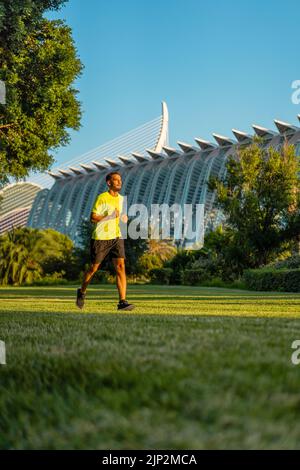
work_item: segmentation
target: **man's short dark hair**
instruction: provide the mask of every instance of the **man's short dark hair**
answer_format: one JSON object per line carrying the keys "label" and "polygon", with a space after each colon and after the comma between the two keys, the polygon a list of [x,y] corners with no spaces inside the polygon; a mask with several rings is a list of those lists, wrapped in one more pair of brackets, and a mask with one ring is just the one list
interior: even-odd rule
{"label": "man's short dark hair", "polygon": [[113,175],[117,175],[121,176],[121,174],[117,171],[113,171],[106,175],[106,182],[110,181]]}

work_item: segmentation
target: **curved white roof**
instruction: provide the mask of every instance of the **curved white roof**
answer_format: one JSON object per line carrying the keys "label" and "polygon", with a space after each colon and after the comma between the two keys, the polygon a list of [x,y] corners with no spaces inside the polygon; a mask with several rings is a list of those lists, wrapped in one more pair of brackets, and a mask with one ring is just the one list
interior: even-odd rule
{"label": "curved white roof", "polygon": [[[92,150],[67,162],[59,167],[51,169],[51,171],[35,176],[30,177],[30,181],[36,181],[44,187],[48,187],[52,185],[54,177],[55,180],[78,176],[80,171],[79,167],[83,168],[86,172],[91,172],[106,168],[126,165],[129,164],[118,157],[121,156],[127,158],[133,155],[144,155],[147,153],[146,149],[160,153],[164,145],[168,145],[168,131],[169,115],[166,103],[162,101],[162,114],[158,117]],[[137,156],[137,160],[141,161]]]}

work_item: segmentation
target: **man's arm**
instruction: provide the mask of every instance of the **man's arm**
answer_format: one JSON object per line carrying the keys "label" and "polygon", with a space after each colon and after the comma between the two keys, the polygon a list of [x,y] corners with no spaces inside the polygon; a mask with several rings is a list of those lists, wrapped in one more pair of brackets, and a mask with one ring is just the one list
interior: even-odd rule
{"label": "man's arm", "polygon": [[119,213],[118,209],[114,209],[116,210],[110,215],[107,214],[107,210],[103,215],[97,215],[97,213],[93,212],[91,212],[90,220],[92,223],[96,223],[100,222],[104,220],[108,220],[113,219],[119,217]]}

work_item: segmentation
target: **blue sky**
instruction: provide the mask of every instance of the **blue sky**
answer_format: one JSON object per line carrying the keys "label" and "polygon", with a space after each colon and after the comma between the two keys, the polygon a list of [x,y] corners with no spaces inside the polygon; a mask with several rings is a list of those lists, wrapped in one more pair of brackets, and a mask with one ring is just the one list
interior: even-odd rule
{"label": "blue sky", "polygon": [[176,145],[177,140],[193,143],[194,136],[212,140],[212,131],[232,137],[231,129],[236,128],[250,133],[252,123],[272,128],[275,118],[296,124],[300,106],[292,103],[292,82],[300,79],[299,47],[300,0],[213,0],[70,0],[59,13],[47,15],[52,18],[64,18],[72,29],[79,55],[85,67],[82,76],[76,83],[84,112],[80,131],[71,133],[73,142],[67,147],[59,149],[56,155],[58,163],[71,159],[158,116],[161,111],[161,100],[167,101],[170,115],[170,144]]}

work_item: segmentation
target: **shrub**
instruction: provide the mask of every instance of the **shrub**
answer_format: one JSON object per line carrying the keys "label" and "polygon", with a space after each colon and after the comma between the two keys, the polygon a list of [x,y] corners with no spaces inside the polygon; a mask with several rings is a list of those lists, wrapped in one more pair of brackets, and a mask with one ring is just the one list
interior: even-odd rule
{"label": "shrub", "polygon": [[282,260],[278,261],[272,265],[275,269],[284,269],[282,268],[291,269],[295,269],[300,268],[300,255],[294,255]]}
{"label": "shrub", "polygon": [[171,268],[155,268],[150,271],[150,275],[151,281],[152,283],[161,284],[170,284],[170,282],[173,271]]}
{"label": "shrub", "polygon": [[178,269],[172,269],[172,272],[170,278],[170,284],[175,285],[180,285],[184,283],[184,270],[180,268]]}
{"label": "shrub", "polygon": [[232,281],[225,281],[220,278],[216,277],[215,277],[211,279],[203,282],[201,285],[207,287],[208,287],[228,288],[233,289],[246,289],[245,283],[239,279]]}
{"label": "shrub", "polygon": [[247,288],[254,290],[261,291],[277,291],[296,292],[300,292],[300,269],[284,269],[264,268],[262,269],[252,270],[248,270],[244,272],[243,279]]}
{"label": "shrub", "polygon": [[163,267],[163,263],[159,257],[158,255],[145,252],[138,260],[138,264],[137,262],[138,268],[138,272],[141,273],[146,274],[150,271],[154,269],[158,269]]}
{"label": "shrub", "polygon": [[182,271],[189,267],[198,257],[199,255],[199,251],[193,250],[191,250],[179,249],[176,255],[171,259],[165,263],[165,267],[167,267],[171,268],[175,271],[178,270],[182,270]]}
{"label": "shrub", "polygon": [[210,276],[208,272],[204,269],[198,268],[200,269],[187,269],[184,271],[183,278],[183,283],[189,285],[201,285],[202,282],[209,280]]}
{"label": "shrub", "polygon": [[69,283],[65,278],[63,278],[64,273],[54,273],[51,275],[47,275],[44,277],[38,280],[36,280],[32,282],[28,282],[21,284],[24,286],[48,286],[65,285]]}

